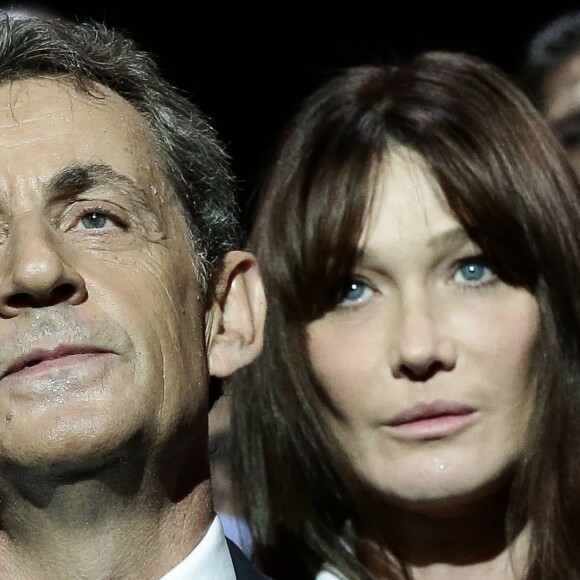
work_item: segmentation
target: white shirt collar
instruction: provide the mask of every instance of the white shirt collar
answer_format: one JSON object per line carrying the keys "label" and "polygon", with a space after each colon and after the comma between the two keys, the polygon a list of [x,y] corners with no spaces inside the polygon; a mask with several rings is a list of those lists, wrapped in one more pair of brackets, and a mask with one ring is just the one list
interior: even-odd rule
{"label": "white shirt collar", "polygon": [[217,515],[205,535],[196,547],[185,559],[159,580],[188,580],[201,578],[227,580],[235,580],[236,577],[232,561],[227,545],[222,526]]}

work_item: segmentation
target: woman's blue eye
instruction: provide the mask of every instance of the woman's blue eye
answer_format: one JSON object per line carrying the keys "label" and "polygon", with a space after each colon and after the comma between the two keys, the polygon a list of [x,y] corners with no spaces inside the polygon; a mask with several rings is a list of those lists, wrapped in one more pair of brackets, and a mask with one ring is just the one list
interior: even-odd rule
{"label": "woman's blue eye", "polygon": [[495,279],[497,275],[486,265],[478,260],[470,260],[462,263],[457,270],[453,278],[455,282],[474,285],[486,283]]}
{"label": "woman's blue eye", "polygon": [[349,305],[359,303],[367,299],[372,292],[371,288],[363,282],[355,280],[348,282],[342,289],[339,298],[339,305]]}
{"label": "woman's blue eye", "polygon": [[98,212],[90,212],[82,217],[80,221],[85,228],[90,229],[100,229],[105,227],[109,219],[108,215]]}

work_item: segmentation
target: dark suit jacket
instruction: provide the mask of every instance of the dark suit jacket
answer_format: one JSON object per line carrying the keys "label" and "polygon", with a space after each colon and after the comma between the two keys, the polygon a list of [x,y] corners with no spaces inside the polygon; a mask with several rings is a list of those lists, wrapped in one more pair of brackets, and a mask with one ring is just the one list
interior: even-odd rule
{"label": "dark suit jacket", "polygon": [[238,546],[228,538],[226,538],[229,551],[232,559],[237,580],[274,580],[258,571]]}

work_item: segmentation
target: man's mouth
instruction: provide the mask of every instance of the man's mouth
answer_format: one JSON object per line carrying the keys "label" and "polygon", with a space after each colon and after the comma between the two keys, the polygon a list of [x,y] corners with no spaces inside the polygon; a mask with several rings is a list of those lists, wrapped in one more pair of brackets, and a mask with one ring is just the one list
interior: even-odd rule
{"label": "man's mouth", "polygon": [[39,349],[31,351],[17,358],[7,369],[0,378],[0,380],[8,376],[23,372],[31,368],[36,367],[49,368],[54,360],[55,365],[65,362],[71,363],[93,355],[102,354],[109,351],[93,347],[85,346],[61,345],[52,349]]}

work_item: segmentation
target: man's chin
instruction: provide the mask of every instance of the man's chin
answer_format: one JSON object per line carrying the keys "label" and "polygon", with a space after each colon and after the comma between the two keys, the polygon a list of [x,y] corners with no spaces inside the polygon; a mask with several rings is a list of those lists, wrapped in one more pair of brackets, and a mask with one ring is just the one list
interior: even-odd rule
{"label": "man's chin", "polygon": [[62,415],[51,420],[44,415],[41,422],[33,417],[23,425],[14,425],[9,434],[5,429],[0,447],[0,462],[24,468],[42,469],[56,473],[93,470],[122,461],[126,461],[128,457],[139,458],[145,445],[142,430],[138,427],[131,429],[129,425],[113,418],[109,415],[100,417],[96,415],[80,417]]}

